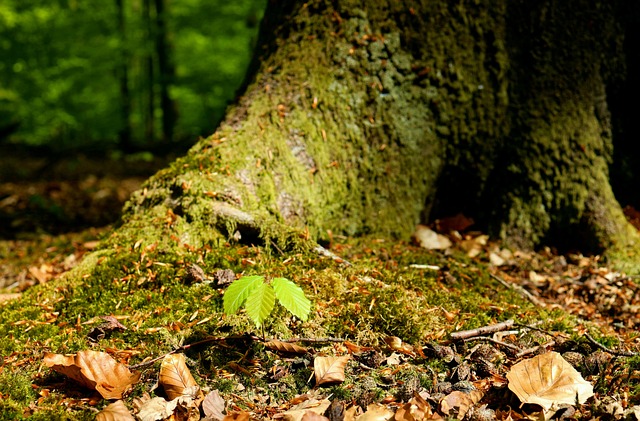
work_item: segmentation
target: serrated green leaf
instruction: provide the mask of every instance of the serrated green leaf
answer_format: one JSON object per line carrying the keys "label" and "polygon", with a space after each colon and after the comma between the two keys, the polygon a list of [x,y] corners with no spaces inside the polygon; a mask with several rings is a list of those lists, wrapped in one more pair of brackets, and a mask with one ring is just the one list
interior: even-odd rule
{"label": "serrated green leaf", "polygon": [[233,314],[240,308],[247,298],[259,285],[264,284],[264,276],[255,275],[253,276],[245,276],[233,282],[226,291],[223,297],[224,313],[227,314]]}
{"label": "serrated green leaf", "polygon": [[274,278],[271,284],[280,303],[289,311],[303,321],[306,321],[310,312],[311,306],[311,302],[306,297],[302,289],[293,282],[285,278]]}
{"label": "serrated green leaf", "polygon": [[275,305],[275,297],[274,290],[270,284],[263,283],[251,292],[247,299],[245,306],[247,313],[254,322],[256,327],[260,327],[262,323],[271,313]]}

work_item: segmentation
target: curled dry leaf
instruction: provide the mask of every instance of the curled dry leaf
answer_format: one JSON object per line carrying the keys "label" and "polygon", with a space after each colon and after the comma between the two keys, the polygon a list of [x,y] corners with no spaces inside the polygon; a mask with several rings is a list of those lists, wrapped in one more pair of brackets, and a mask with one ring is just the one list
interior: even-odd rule
{"label": "curled dry leaf", "polygon": [[394,418],[395,421],[414,421],[428,419],[432,414],[432,410],[430,404],[421,396],[417,393],[414,393],[414,397],[409,402],[405,404],[396,411]]}
{"label": "curled dry leaf", "polygon": [[536,404],[542,406],[546,412],[553,411],[561,404],[573,405],[577,402],[581,404],[593,395],[593,388],[591,384],[583,379],[580,373],[557,352],[549,352],[520,362],[513,366],[507,375],[509,389],[515,393],[522,403]]}
{"label": "curled dry leaf", "polygon": [[367,406],[367,409],[361,416],[357,417],[357,421],[386,421],[394,419],[394,412],[383,404],[374,403]]}
{"label": "curled dry leaf", "polygon": [[[319,400],[314,398],[310,398],[294,406],[282,414],[282,419],[285,421],[300,421],[304,418],[306,414],[311,413],[318,415],[323,415],[332,402],[327,399]],[[305,418],[308,420],[313,418]]]}
{"label": "curled dry leaf", "polygon": [[247,412],[233,412],[229,414],[228,414],[224,417],[223,421],[249,421],[251,418],[249,413]]}
{"label": "curled dry leaf", "polygon": [[416,229],[413,235],[416,243],[420,246],[427,249],[447,249],[452,246],[452,242],[446,236],[439,234],[427,227],[423,225],[417,225]]}
{"label": "curled dry leaf", "polygon": [[330,419],[324,416],[311,411],[308,411],[302,416],[301,421],[330,421]]}
{"label": "curled dry leaf", "polygon": [[452,392],[440,401],[440,411],[444,414],[450,416],[454,416],[458,419],[463,419],[464,417],[471,407],[480,401],[484,395],[484,392],[477,390],[473,390],[468,393],[457,391]]}
{"label": "curled dry leaf", "polygon": [[135,421],[135,419],[130,412],[122,400],[117,401],[107,406],[101,411],[96,415],[96,421]]}
{"label": "curled dry leaf", "polygon": [[267,342],[263,345],[269,349],[274,350],[280,352],[294,354],[307,354],[307,349],[303,347],[290,343],[275,340]]}
{"label": "curled dry leaf", "polygon": [[316,357],[314,360],[314,372],[316,380],[316,387],[324,384],[339,383],[343,382],[345,379],[345,375],[344,371],[347,363],[350,358],[349,354],[348,356],[334,357]]}
{"label": "curled dry leaf", "polygon": [[162,362],[159,375],[159,382],[163,387],[167,396],[171,400],[184,395],[192,394],[197,386],[196,382],[185,363],[185,358],[184,354],[170,354],[165,357]]}
{"label": "curled dry leaf", "polygon": [[121,399],[124,393],[140,379],[140,373],[131,371],[124,365],[118,362],[107,353],[94,351],[81,351],[74,355],[67,355],[47,353],[44,358],[44,363],[54,370],[71,378],[87,388],[98,391],[104,399]]}
{"label": "curled dry leaf", "polygon": [[163,397],[154,397],[140,404],[137,416],[141,421],[154,421],[167,419],[172,416],[177,405],[177,401],[167,402]]}
{"label": "curled dry leaf", "polygon": [[223,398],[219,394],[218,390],[213,390],[207,394],[202,403],[202,408],[207,420],[221,421],[224,417],[223,411],[225,410],[225,402]]}

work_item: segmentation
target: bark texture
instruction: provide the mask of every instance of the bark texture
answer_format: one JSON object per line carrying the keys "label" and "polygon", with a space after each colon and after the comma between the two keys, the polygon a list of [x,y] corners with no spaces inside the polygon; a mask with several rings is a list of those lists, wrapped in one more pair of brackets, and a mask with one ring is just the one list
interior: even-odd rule
{"label": "bark texture", "polygon": [[128,202],[125,227],[144,230],[161,241],[173,238],[197,246],[225,241],[230,237],[253,242],[257,237],[285,246],[300,233],[311,239],[327,238],[331,232],[350,235],[366,233],[406,239],[418,221],[463,210],[517,246],[532,247],[543,241],[566,239],[569,232],[577,232],[575,239],[595,251],[634,238],[610,189],[607,166],[611,156],[611,139],[605,91],[606,80],[617,71],[614,61],[622,32],[616,26],[615,11],[612,6],[584,1],[568,4],[544,0],[533,7],[525,2],[461,1],[335,1],[313,0],[272,2],[263,21],[261,41],[247,89],[215,134],[199,142],[188,155],[154,177]]}

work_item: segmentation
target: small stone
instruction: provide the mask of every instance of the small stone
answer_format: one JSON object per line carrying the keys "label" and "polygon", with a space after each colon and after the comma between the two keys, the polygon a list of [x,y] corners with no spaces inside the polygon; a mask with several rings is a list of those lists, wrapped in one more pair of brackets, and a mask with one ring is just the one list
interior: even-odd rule
{"label": "small stone", "polygon": [[575,368],[579,370],[583,365],[585,360],[585,358],[583,354],[576,352],[570,351],[562,354],[563,358],[568,362]]}
{"label": "small stone", "polygon": [[191,283],[202,282],[207,278],[202,268],[198,264],[192,263],[187,270],[186,279],[187,283]]}
{"label": "small stone", "polygon": [[231,284],[235,279],[235,274],[232,270],[228,269],[218,270],[213,274],[213,279],[216,286],[221,287],[227,286]]}

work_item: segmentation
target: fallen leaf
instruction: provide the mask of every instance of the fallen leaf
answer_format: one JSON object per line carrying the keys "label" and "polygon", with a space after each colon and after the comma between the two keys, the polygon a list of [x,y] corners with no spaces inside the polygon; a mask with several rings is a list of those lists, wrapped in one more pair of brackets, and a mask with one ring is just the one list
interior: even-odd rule
{"label": "fallen leaf", "polygon": [[54,370],[71,378],[87,388],[98,391],[104,399],[120,399],[130,386],[139,380],[140,373],[131,371],[124,365],[118,362],[107,353],[94,351],[81,351],[74,355],[67,355],[47,353],[44,358],[44,363]]}
{"label": "fallen leaf", "polygon": [[347,363],[350,358],[349,354],[348,356],[334,357],[316,357],[314,360],[314,372],[316,380],[316,386],[333,383],[342,383],[345,379],[345,375],[344,371]]}
{"label": "fallen leaf", "polygon": [[170,354],[165,357],[162,362],[159,375],[159,384],[162,385],[166,393],[170,400],[193,392],[193,388],[198,386],[185,363],[185,358],[184,354]]}
{"label": "fallen leaf", "polygon": [[441,219],[436,220],[437,231],[447,233],[451,231],[457,231],[461,232],[465,230],[474,224],[474,220],[465,216],[461,213],[459,213],[454,216],[450,217],[446,217]]}
{"label": "fallen leaf", "polygon": [[307,411],[303,416],[300,421],[330,421],[330,419],[322,415],[316,413],[312,411]]}
{"label": "fallen leaf", "polygon": [[264,343],[264,346],[270,349],[281,352],[295,354],[305,354],[308,352],[306,348],[290,343],[280,341],[276,340],[274,340]]}
{"label": "fallen leaf", "polygon": [[430,404],[421,396],[417,393],[414,393],[414,397],[409,402],[405,404],[397,410],[394,416],[394,421],[415,421],[427,419],[432,415],[432,410]]}
{"label": "fallen leaf", "polygon": [[172,416],[177,405],[176,401],[167,402],[163,397],[155,397],[148,400],[141,404],[137,416],[142,421],[155,421],[167,419]]}
{"label": "fallen leaf", "polygon": [[16,299],[21,297],[22,293],[3,293],[5,294],[0,294],[0,302],[12,300]]}
{"label": "fallen leaf", "polygon": [[207,394],[202,403],[202,408],[207,420],[221,421],[224,417],[223,411],[225,410],[225,402],[223,398],[219,394],[218,390],[213,390]]}
{"label": "fallen leaf", "polygon": [[423,225],[418,225],[415,232],[414,232],[413,236],[418,245],[424,248],[429,249],[447,249],[452,246],[452,242],[447,237],[437,233],[434,231]]}
{"label": "fallen leaf", "polygon": [[331,404],[331,400],[325,399],[320,400],[313,398],[304,401],[299,404],[294,406],[282,414],[282,419],[285,421],[302,421],[307,413],[312,413],[318,415],[324,414]]}
{"label": "fallen leaf", "polygon": [[484,396],[484,392],[478,390],[474,390],[467,393],[460,391],[454,391],[443,398],[440,402],[440,411],[444,414],[450,416],[454,416],[458,419],[463,419],[466,414],[472,406],[476,404]]}
{"label": "fallen leaf", "polygon": [[223,421],[249,421],[251,417],[249,413],[247,412],[232,412],[224,417]]}
{"label": "fallen leaf", "polygon": [[101,411],[96,415],[96,421],[135,421],[135,419],[130,412],[122,400],[119,400],[107,406]]}
{"label": "fallen leaf", "polygon": [[384,405],[375,403],[368,405],[367,410],[360,416],[355,419],[358,421],[383,421],[392,420],[394,416],[394,412],[390,409]]}
{"label": "fallen leaf", "polygon": [[509,389],[515,393],[522,403],[538,404],[544,408],[545,412],[553,412],[562,404],[573,405],[577,402],[583,404],[589,397],[593,396],[593,386],[588,382],[584,380],[580,373],[557,352],[549,352],[520,362],[513,366],[507,375]]}

